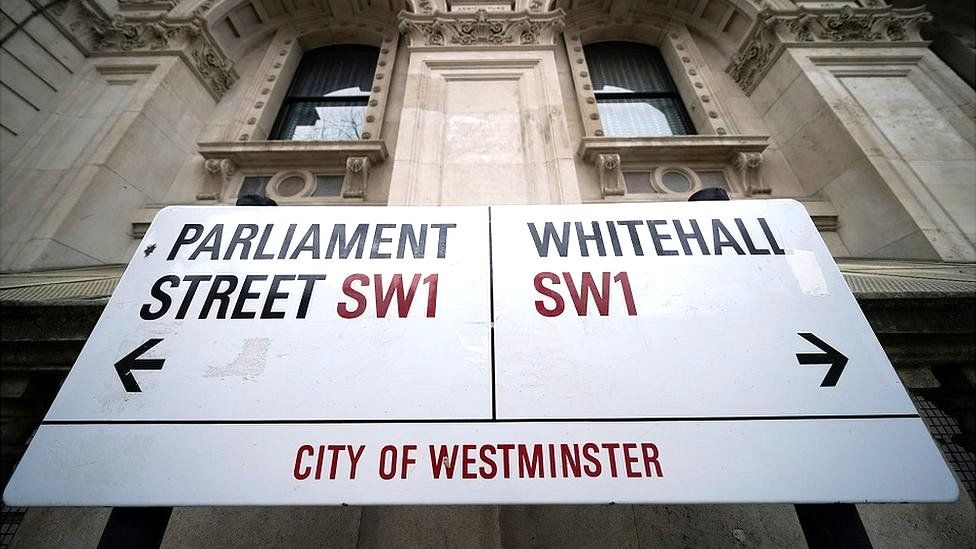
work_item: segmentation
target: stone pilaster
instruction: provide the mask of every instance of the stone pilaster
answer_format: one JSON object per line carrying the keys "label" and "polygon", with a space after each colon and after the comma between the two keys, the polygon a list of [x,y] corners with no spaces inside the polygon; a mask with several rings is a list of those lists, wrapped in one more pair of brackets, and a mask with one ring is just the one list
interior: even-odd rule
{"label": "stone pilaster", "polygon": [[[837,206],[839,217],[838,234],[854,256],[971,261],[976,259],[976,215],[972,211],[976,190],[972,184],[972,164],[976,159],[976,127],[970,115],[976,105],[976,93],[927,48],[918,27],[932,18],[923,8],[897,9],[881,5],[874,7],[827,6],[762,11],[727,71],[752,101],[807,194],[821,194]],[[751,193],[761,192],[765,186],[750,176],[749,159],[740,159],[739,172]]]}
{"label": "stone pilaster", "polygon": [[448,2],[449,12],[399,13],[399,25],[411,53],[389,193],[389,204],[523,204],[576,203],[580,201],[573,148],[570,141],[555,54],[557,33],[563,28],[563,10],[540,12],[539,6],[509,5],[492,1],[478,2],[472,1]]}

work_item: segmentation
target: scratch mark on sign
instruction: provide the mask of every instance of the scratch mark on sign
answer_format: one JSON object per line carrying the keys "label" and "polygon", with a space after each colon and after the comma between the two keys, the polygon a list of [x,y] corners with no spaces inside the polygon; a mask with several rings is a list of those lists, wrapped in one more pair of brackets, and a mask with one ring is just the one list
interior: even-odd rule
{"label": "scratch mark on sign", "polygon": [[470,343],[459,330],[456,334],[460,345],[468,354],[464,357],[467,362],[478,365],[487,364],[490,360],[490,344],[488,336],[481,337],[480,340],[474,343]]}
{"label": "scratch mark on sign", "polygon": [[241,351],[233,361],[224,367],[210,367],[203,377],[241,377],[246,380],[251,379],[263,373],[267,362],[267,357],[270,346],[270,338],[250,338],[245,340]]}

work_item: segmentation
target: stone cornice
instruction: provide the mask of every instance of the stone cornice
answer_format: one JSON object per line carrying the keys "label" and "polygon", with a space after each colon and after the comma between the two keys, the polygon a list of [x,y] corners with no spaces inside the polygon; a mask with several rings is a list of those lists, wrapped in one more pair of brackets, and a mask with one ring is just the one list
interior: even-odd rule
{"label": "stone cornice", "polygon": [[681,135],[660,137],[586,137],[581,140],[577,153],[584,161],[592,161],[600,154],[618,154],[623,161],[635,162],[664,160],[677,163],[707,160],[712,161],[731,162],[741,153],[762,153],[768,146],[768,136],[756,136]]}
{"label": "stone cornice", "polygon": [[489,12],[483,9],[473,13],[447,13],[417,14],[403,11],[398,14],[400,31],[408,36],[410,47],[492,47],[538,45],[553,45],[555,35],[563,28],[565,13],[560,9],[545,13],[534,13],[529,11],[511,12]]}
{"label": "stone cornice", "polygon": [[728,67],[727,72],[747,94],[751,93],[786,47],[879,46],[927,46],[918,33],[920,24],[931,21],[932,16],[921,7],[907,9],[879,8],[858,8],[844,7],[836,9],[765,10],[759,13],[751,31]]}
{"label": "stone cornice", "polygon": [[182,58],[215,99],[219,100],[238,78],[232,62],[225,55],[207,30],[203,16],[212,3],[207,1],[188,17],[170,17],[164,14],[149,16],[127,16],[119,14],[111,17],[103,11],[97,3],[86,0],[69,0],[63,4],[64,8],[52,14],[57,24],[69,34],[80,48],[89,56],[137,55],[175,55]]}

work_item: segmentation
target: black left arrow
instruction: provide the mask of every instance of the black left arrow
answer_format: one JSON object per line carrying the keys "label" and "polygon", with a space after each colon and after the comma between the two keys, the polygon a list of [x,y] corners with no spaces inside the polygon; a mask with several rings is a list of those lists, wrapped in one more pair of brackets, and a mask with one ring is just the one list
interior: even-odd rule
{"label": "black left arrow", "polygon": [[797,333],[802,337],[825,352],[823,353],[797,353],[796,357],[800,365],[822,365],[829,364],[830,366],[821,384],[821,387],[835,387],[848,361],[848,357],[842,354],[834,348],[823,341],[812,333]]}
{"label": "black left arrow", "polygon": [[115,368],[126,391],[129,392],[142,392],[132,373],[132,370],[161,370],[164,364],[164,359],[139,359],[141,355],[164,340],[161,338],[153,338],[148,340],[133,351],[128,354],[115,364]]}

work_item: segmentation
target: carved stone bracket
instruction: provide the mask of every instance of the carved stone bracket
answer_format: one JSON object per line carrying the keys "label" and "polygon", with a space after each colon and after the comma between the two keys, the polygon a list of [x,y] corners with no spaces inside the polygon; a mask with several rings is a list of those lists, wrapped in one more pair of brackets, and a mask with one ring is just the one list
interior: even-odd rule
{"label": "carved stone bracket", "polygon": [[744,152],[737,155],[734,161],[734,166],[738,173],[740,180],[747,194],[751,196],[756,195],[767,195],[771,193],[771,188],[764,181],[761,176],[760,169],[762,162],[762,154],[758,152]]}
{"label": "carved stone bracket", "polygon": [[596,164],[602,197],[611,196],[621,196],[625,194],[625,186],[622,171],[620,168],[620,158],[619,154],[598,154],[596,157]]}
{"label": "carved stone bracket", "polygon": [[89,56],[106,56],[129,52],[144,55],[175,55],[182,58],[215,99],[219,100],[238,78],[232,63],[221,50],[206,28],[203,17],[212,2],[204,2],[188,17],[170,17],[164,14],[148,16],[140,15],[125,16],[120,14],[110,18],[97,3],[86,0],[66,0],[65,8],[55,15],[55,21],[72,36],[79,47]]}
{"label": "carved stone bracket", "polygon": [[749,35],[726,70],[747,94],[751,93],[776,61],[786,47],[820,47],[864,45],[903,46],[926,46],[919,33],[921,24],[931,21],[933,17],[922,7],[899,9],[885,7],[855,8],[847,6],[841,8],[821,9],[802,8],[795,10],[765,10],[760,12]]}
{"label": "carved stone bracket", "polygon": [[492,12],[483,9],[473,12],[418,14],[403,11],[399,13],[400,30],[408,36],[410,47],[443,47],[553,45],[556,34],[563,28],[565,13],[560,9],[546,13],[534,13],[526,10],[518,12]]}
{"label": "carved stone bracket", "polygon": [[197,195],[197,200],[218,200],[226,186],[231,182],[233,177],[237,172],[238,167],[232,160],[225,158],[211,158],[205,159],[203,165],[208,177],[205,179],[203,187]]}
{"label": "carved stone bracket", "polygon": [[370,162],[369,157],[364,156],[348,157],[346,163],[346,170],[341,190],[341,194],[343,198],[357,198],[361,199],[365,198],[370,166]]}

